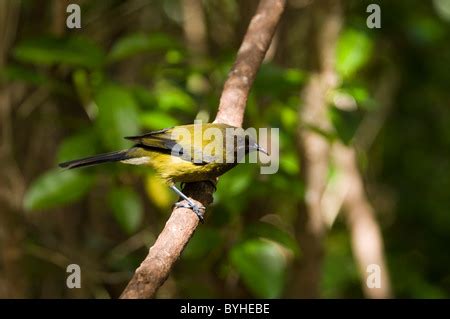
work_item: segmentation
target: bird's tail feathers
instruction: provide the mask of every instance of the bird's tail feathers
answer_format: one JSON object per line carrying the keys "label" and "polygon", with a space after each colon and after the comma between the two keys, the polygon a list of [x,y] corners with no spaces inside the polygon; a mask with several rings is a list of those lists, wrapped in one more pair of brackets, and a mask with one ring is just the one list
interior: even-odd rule
{"label": "bird's tail feathers", "polygon": [[124,151],[119,151],[107,153],[81,159],[65,162],[58,164],[60,168],[70,169],[95,165],[108,162],[116,162],[125,160],[129,159],[128,150],[122,150]]}

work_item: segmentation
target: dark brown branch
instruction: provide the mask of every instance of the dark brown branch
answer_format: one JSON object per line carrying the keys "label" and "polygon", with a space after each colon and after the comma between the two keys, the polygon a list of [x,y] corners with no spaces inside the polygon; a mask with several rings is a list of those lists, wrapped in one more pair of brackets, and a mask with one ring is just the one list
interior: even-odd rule
{"label": "dark brown branch", "polygon": [[[199,222],[197,217],[189,209],[183,208],[174,209],[164,228],[158,237],[154,245],[151,247],[147,256],[136,271],[133,277],[122,294],[121,298],[131,299],[140,298],[152,298],[155,294],[160,286],[164,283],[168,276],[172,267],[184,249],[189,240],[193,234]],[[185,194],[206,206],[212,202],[212,186],[208,183],[192,183],[187,185],[184,189]]]}
{"label": "dark brown branch", "polygon": [[[256,13],[252,19],[237,55],[235,63],[224,86],[215,122],[225,123],[236,126],[242,125],[247,98],[252,84],[261,63],[269,46],[282,12],[285,6],[285,0],[261,0]],[[136,272],[122,294],[120,298],[152,298],[169,275],[172,267],[181,254],[184,248],[193,234],[199,222],[196,216],[190,210],[183,208],[178,208],[173,210],[172,214],[153,246],[149,249],[149,253]],[[208,183],[192,183],[185,186],[184,193],[206,207],[212,202],[213,187]]]}

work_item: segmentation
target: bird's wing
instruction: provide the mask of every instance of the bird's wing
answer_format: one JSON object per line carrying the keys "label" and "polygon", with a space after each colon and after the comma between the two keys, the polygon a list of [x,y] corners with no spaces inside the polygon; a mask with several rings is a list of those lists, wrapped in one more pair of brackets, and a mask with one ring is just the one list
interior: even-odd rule
{"label": "bird's wing", "polygon": [[[149,132],[141,135],[125,137],[127,139],[136,142],[137,146],[146,147],[157,149],[163,152],[170,152],[173,156],[177,156],[185,160],[198,164],[205,164],[213,162],[217,160],[217,156],[206,154],[202,154],[202,149],[194,147],[193,141],[183,141],[185,140],[178,141],[174,139],[173,128],[168,128],[162,130]],[[201,159],[201,161],[195,160],[197,159]],[[191,152],[188,152],[190,148]]]}
{"label": "bird's wing", "polygon": [[130,140],[140,145],[155,148],[163,150],[172,150],[172,149],[176,143],[171,137],[170,132],[171,128],[166,128],[166,129],[155,131],[149,132],[141,135],[124,137],[126,139]]}

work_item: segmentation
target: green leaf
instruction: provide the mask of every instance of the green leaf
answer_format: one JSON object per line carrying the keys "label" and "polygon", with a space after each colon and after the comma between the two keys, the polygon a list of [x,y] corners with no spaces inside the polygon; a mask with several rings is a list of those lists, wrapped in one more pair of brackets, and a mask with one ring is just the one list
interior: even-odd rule
{"label": "green leaf", "polygon": [[348,89],[348,93],[355,98],[356,102],[359,103],[363,103],[367,101],[370,97],[369,93],[367,89],[367,88],[360,86],[354,86],[349,88]]}
{"label": "green leaf", "polygon": [[50,37],[41,37],[22,41],[13,51],[15,58],[21,61],[41,65],[65,64],[72,66],[82,66],[92,68],[101,66],[104,60],[104,54],[99,47],[89,40],[82,37],[66,37],[62,38]]}
{"label": "green leaf", "polygon": [[185,57],[184,56],[182,51],[172,49],[167,52],[165,58],[168,64],[177,64],[182,62]]}
{"label": "green leaf", "polygon": [[65,170],[51,170],[32,182],[25,195],[24,202],[24,208],[27,210],[36,210],[47,209],[73,202],[79,199],[88,192],[92,185],[94,180],[93,176],[87,175],[77,171]]}
{"label": "green leaf", "polygon": [[91,90],[90,86],[88,73],[83,69],[76,69],[72,74],[72,79],[76,90],[79,97],[81,101],[84,105],[88,105],[91,101]]}
{"label": "green leaf", "polygon": [[36,85],[41,85],[50,83],[50,81],[46,75],[37,72],[31,69],[18,65],[7,65],[4,69],[0,71],[0,79],[4,79],[12,81],[24,81],[24,82]]}
{"label": "green leaf", "polygon": [[339,110],[335,107],[331,107],[329,110],[329,116],[337,134],[338,138],[345,144],[349,144],[353,138],[357,130],[361,120],[363,116],[359,112],[351,111],[353,112]]}
{"label": "green leaf", "polygon": [[160,112],[144,112],[146,113],[141,113],[140,118],[140,123],[144,128],[152,130],[156,130],[175,126],[179,124],[177,120],[173,117],[164,113]]}
{"label": "green leaf", "polygon": [[280,166],[282,170],[289,174],[297,177],[300,171],[299,162],[300,162],[296,153],[291,151],[288,151],[283,153],[283,155],[280,159]]}
{"label": "green leaf", "polygon": [[145,87],[137,86],[132,89],[132,92],[136,100],[144,109],[148,108],[149,109],[154,109],[157,104],[156,98],[152,92],[146,88]]}
{"label": "green leaf", "polygon": [[84,130],[73,135],[65,139],[61,144],[58,151],[57,158],[58,162],[62,162],[72,160],[78,158],[94,155],[98,151],[97,144],[97,139],[95,134],[90,130]]}
{"label": "green leaf", "polygon": [[246,172],[238,175],[231,181],[231,185],[229,185],[228,191],[231,196],[243,193],[249,188],[252,182],[252,178],[254,178],[254,177],[251,171],[248,171],[248,173]]}
{"label": "green leaf", "polygon": [[111,191],[108,197],[108,201],[111,208],[114,214],[116,220],[120,226],[126,233],[131,234],[135,232],[138,228],[141,223],[143,216],[143,207],[140,199],[138,195],[130,188],[123,187],[121,188],[116,188]]}
{"label": "green leaf", "polygon": [[[298,119],[297,111],[291,108],[286,106],[280,105],[281,107],[281,115],[280,113],[282,123],[285,128],[293,130],[295,127],[297,123]],[[277,109],[280,110],[279,106]]]}
{"label": "green leaf", "polygon": [[231,263],[237,270],[242,277],[243,282],[254,295],[259,298],[276,298],[281,296],[285,281],[286,269],[286,260],[279,246],[273,242],[267,240],[253,239],[244,242],[236,246],[231,250],[230,255]]}
{"label": "green leaf", "polygon": [[98,107],[98,115],[96,121],[96,126],[104,144],[107,148],[113,150],[128,148],[131,144],[123,138],[126,136],[138,134],[138,126],[139,122],[138,111],[138,107],[132,95],[126,90],[118,86],[109,85],[101,88],[95,98],[96,103]]}
{"label": "green leaf", "polygon": [[173,109],[177,109],[183,111],[189,112],[193,111],[196,103],[191,96],[184,91],[177,87],[165,81],[158,83],[155,89],[155,94],[158,105],[162,110],[167,111]]}
{"label": "green leaf", "polygon": [[130,56],[141,53],[146,52],[158,50],[166,50],[175,46],[177,42],[172,38],[164,34],[156,34],[148,35],[140,33],[128,35],[120,39],[115,43],[110,52],[108,58],[111,61],[116,61],[121,60]]}
{"label": "green leaf", "polygon": [[256,94],[279,96],[286,96],[290,92],[297,89],[305,80],[306,77],[304,73],[299,70],[293,69],[284,69],[273,64],[263,64],[260,69],[255,80],[254,86],[254,90]]}
{"label": "green leaf", "polygon": [[[235,207],[235,200],[240,196],[246,193],[254,179],[254,172],[255,166],[253,165],[243,163],[239,165],[228,174],[225,174],[221,179],[221,187],[219,187],[215,196],[215,203],[223,203],[226,205],[230,205],[230,207]],[[241,205],[236,209],[239,210],[245,207]]]}
{"label": "green leaf", "polygon": [[337,47],[337,63],[336,67],[340,75],[344,77],[350,77],[366,63],[370,57],[373,45],[372,41],[365,33],[351,29],[344,32],[340,37]]}
{"label": "green leaf", "polygon": [[286,248],[292,251],[293,255],[299,256],[300,252],[299,247],[295,239],[289,234],[285,231],[279,228],[274,225],[264,222],[258,222],[251,225],[246,229],[246,234],[247,238],[256,237],[261,237],[272,240],[282,245]]}

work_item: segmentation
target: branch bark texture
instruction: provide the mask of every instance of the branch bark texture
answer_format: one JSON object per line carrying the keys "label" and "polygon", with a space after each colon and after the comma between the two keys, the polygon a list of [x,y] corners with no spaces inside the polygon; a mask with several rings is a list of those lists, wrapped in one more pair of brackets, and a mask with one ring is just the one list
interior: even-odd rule
{"label": "branch bark texture", "polygon": [[230,72],[222,93],[220,100],[219,108],[214,122],[227,124],[240,127],[243,122],[244,112],[249,92],[261,64],[270,45],[280,18],[285,6],[285,0],[262,0],[259,5],[256,13],[252,19],[237,55],[235,63]]}
{"label": "branch bark texture", "polygon": [[[261,0],[256,12],[252,19],[237,55],[236,61],[231,70],[223,89],[215,122],[224,123],[235,126],[241,126],[243,121],[244,113],[248,95],[259,68],[269,47],[277,25],[285,6],[285,0]],[[175,208],[172,213],[164,228],[151,248],[146,258],[137,269],[133,277],[123,292],[120,298],[152,298],[169,275],[173,265],[179,257],[198,225],[198,218],[189,209],[181,208]],[[206,207],[212,202],[213,187],[208,183],[188,183],[184,189],[185,194]]]}

